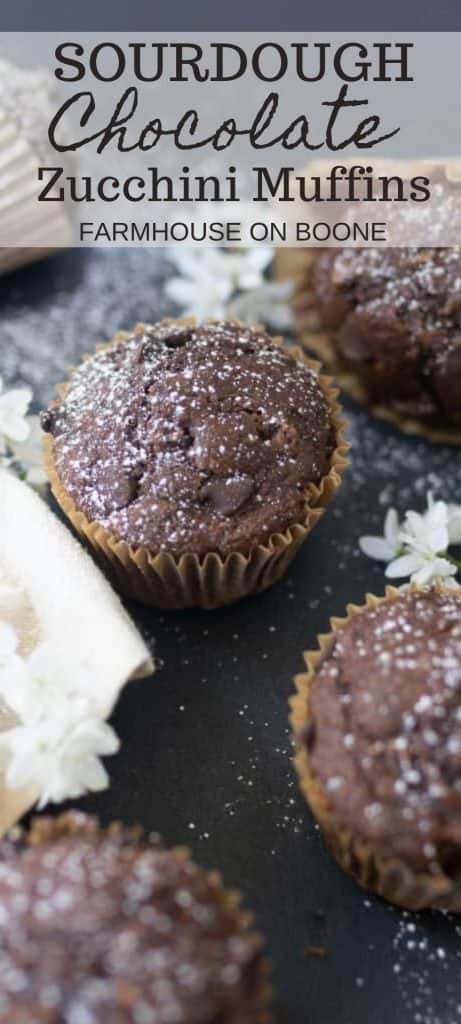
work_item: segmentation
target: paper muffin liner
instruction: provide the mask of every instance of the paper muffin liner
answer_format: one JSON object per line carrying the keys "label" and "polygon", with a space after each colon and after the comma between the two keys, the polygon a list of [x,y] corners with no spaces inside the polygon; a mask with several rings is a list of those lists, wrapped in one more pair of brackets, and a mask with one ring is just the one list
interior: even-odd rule
{"label": "paper muffin liner", "polygon": [[[352,831],[338,824],[324,787],[312,771],[306,745],[302,741],[303,732],[310,723],[309,707],[311,686],[320,662],[330,648],[334,637],[354,616],[383,603],[397,600],[402,594],[402,588],[387,586],[383,597],[367,594],[364,606],[349,604],[346,609],[347,614],[344,618],[331,617],[331,633],[318,635],[318,649],[303,653],[306,671],[295,677],[296,695],[290,699],[290,719],[296,747],[295,762],[301,790],[319,824],[329,846],[341,867],[362,886],[398,906],[415,911],[425,909],[440,909],[456,912],[461,912],[461,879],[452,879],[441,870],[437,875],[416,871],[402,859],[382,855],[379,848]],[[422,592],[428,589],[412,584],[405,588],[405,592]],[[453,595],[453,590],[438,584],[434,588],[440,593]]]}
{"label": "paper muffin liner", "polygon": [[38,189],[37,168],[39,160],[29,143],[11,116],[0,109],[0,239],[8,241],[8,245],[0,248],[0,274],[42,258],[59,247],[69,246],[71,242],[71,228],[69,219],[62,203],[56,202],[51,204],[38,202]]}
{"label": "paper muffin liner", "polygon": [[[196,607],[211,609],[233,603],[247,596],[267,589],[284,574],[300,546],[321,517],[340,485],[347,462],[348,444],[343,433],[345,426],[337,399],[338,391],[331,377],[319,376],[318,380],[328,403],[336,436],[336,446],[332,454],[329,471],[318,485],[311,484],[306,489],[305,517],[282,533],[274,533],[264,544],[256,545],[247,553],[237,550],[230,553],[224,558],[213,550],[201,557],[188,552],[177,557],[167,551],[153,552],[147,548],[130,546],[97,522],[89,521],[66,491],[60,480],[56,465],[54,443],[51,435],[45,435],[45,464],[52,491],[62,510],[77,532],[81,536],[116,587],[130,598],[166,609]],[[291,354],[317,373],[321,365],[308,359],[300,348],[291,347]],[[126,340],[130,335],[124,332],[115,336],[110,345]],[[67,384],[58,387],[58,400],[65,397]],[[182,325],[191,321],[175,320]]]}
{"label": "paper muffin liner", "polygon": [[[26,828],[17,826],[11,834],[14,838],[21,837],[31,846],[35,847],[61,839],[89,835],[115,835],[121,832],[135,844],[141,843],[146,834],[141,826],[124,826],[120,821],[115,821],[105,828],[100,827],[98,819],[94,816],[70,810],[56,817],[34,816]],[[242,893],[238,890],[230,890],[225,888],[220,872],[203,870],[221,909],[231,917],[237,933],[254,938],[262,950],[264,946],[264,936],[253,928],[253,915],[242,907]],[[271,979],[271,969],[269,961],[263,957],[260,962],[255,989],[250,1005],[246,1006],[244,1017],[240,1009],[238,1019],[228,1016],[229,1024],[271,1024],[273,1018],[270,1008],[273,998],[273,985]],[[192,861],[197,864],[187,846],[179,846],[170,848],[170,852],[179,862]]]}
{"label": "paper muffin liner", "polygon": [[307,272],[314,258],[314,250],[286,249],[277,250],[276,275],[281,279],[292,278],[295,283],[292,299],[296,335],[306,350],[319,358],[329,373],[333,375],[340,388],[361,404],[366,406],[376,418],[388,421],[406,434],[419,436],[437,444],[461,445],[461,430],[432,427],[417,419],[403,416],[387,406],[371,402],[357,375],[345,368],[343,363],[338,359],[332,339],[329,333],[321,329],[314,296],[308,292]]}

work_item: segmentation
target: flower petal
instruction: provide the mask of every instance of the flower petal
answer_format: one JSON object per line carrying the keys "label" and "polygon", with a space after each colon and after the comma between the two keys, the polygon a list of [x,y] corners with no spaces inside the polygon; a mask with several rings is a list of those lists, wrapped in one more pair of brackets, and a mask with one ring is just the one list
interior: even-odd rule
{"label": "flower petal", "polygon": [[32,486],[41,487],[47,482],[43,457],[43,437],[38,416],[33,415],[25,417],[29,432],[26,441],[19,442],[9,438],[9,446],[15,463],[18,463],[26,479]]}
{"label": "flower petal", "polygon": [[26,416],[32,397],[32,393],[30,388],[20,388],[4,392],[0,397],[0,434],[2,434],[8,439],[19,442],[27,440],[29,432],[29,427],[26,420]]}
{"label": "flower petal", "polygon": [[384,526],[384,536],[387,542],[398,550],[400,529],[400,524],[396,508],[390,507],[386,515]]}
{"label": "flower petal", "polygon": [[178,278],[172,278],[166,285],[167,294],[182,307],[182,311],[187,315],[195,316],[199,319],[215,316],[222,316],[225,311],[226,303],[232,291],[232,286],[229,280],[217,277],[205,279],[200,283],[195,283]]}
{"label": "flower petal", "polygon": [[396,552],[393,546],[384,538],[376,536],[364,536],[359,538],[359,546],[363,553],[369,557],[381,561],[388,562],[395,556]]}
{"label": "flower petal", "polygon": [[107,788],[109,781],[109,776],[102,762],[96,756],[90,755],[83,760],[79,766],[79,777],[81,781],[81,792],[98,792]]}
{"label": "flower petal", "polygon": [[410,552],[399,557],[390,563],[387,567],[385,575],[389,578],[401,578],[409,576],[420,568],[423,562],[421,556],[415,552]]}
{"label": "flower petal", "polygon": [[280,330],[287,330],[292,325],[292,310],[288,300],[292,290],[292,282],[284,282],[280,283],[268,282],[253,290],[236,296],[227,306],[226,311],[227,316],[238,319],[249,324],[260,322]]}

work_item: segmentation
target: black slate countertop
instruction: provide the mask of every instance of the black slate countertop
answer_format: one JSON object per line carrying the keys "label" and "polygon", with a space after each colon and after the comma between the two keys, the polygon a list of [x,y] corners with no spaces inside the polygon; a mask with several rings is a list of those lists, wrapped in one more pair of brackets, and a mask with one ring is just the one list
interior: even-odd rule
{"label": "black slate countertop", "polygon": [[[287,706],[293,674],[302,668],[302,651],[313,647],[317,633],[327,630],[330,615],[341,615],[348,601],[362,603],[367,590],[381,595],[385,584],[382,567],[361,555],[356,542],[362,533],[380,533],[387,506],[423,509],[428,489],[446,500],[461,501],[461,459],[459,451],[403,436],[393,427],[371,419],[366,411],[345,400],[352,442],[352,463],[336,499],[299,554],[287,577],[267,593],[221,611],[166,613],[132,604],[128,608],[155,652],[158,668],[153,678],[128,685],[114,713],[114,726],[122,741],[121,753],[107,762],[112,784],[107,792],[78,802],[80,807],[99,814],[104,824],[116,818],[161,833],[168,844],[186,843],[202,865],[221,869],[227,885],[241,889],[267,939],[277,994],[277,1023],[290,1024],[456,1024],[461,1020],[461,920],[441,914],[403,914],[359,889],[334,863],[299,793],[293,768]],[[32,384],[38,408],[52,397],[56,382],[66,377],[68,366],[116,330],[174,313],[161,292],[169,268],[166,251],[114,250],[69,251],[2,279],[0,293],[0,373],[7,383],[20,380]]]}

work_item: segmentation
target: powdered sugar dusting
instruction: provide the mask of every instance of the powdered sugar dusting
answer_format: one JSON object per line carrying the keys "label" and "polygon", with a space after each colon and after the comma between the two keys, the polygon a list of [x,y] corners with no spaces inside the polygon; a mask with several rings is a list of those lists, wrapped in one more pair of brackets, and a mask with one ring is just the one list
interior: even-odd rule
{"label": "powdered sugar dusting", "polygon": [[[459,926],[455,919],[437,914],[403,914],[362,891],[335,866],[298,791],[287,730],[287,701],[292,675],[302,667],[300,651],[314,648],[316,635],[327,630],[329,614],[343,614],[348,599],[362,603],[365,591],[384,592],[383,569],[363,556],[356,542],[361,533],[380,532],[385,508],[392,503],[402,512],[424,506],[428,489],[445,500],[459,501],[461,478],[459,450],[402,435],[345,398],[353,459],[335,501],[283,581],[262,597],[217,613],[165,614],[130,606],[146,637],[156,637],[157,664],[164,664],[152,688],[134,684],[125,694],[114,724],[123,741],[123,761],[114,790],[115,802],[99,801],[93,805],[102,815],[118,814],[126,820],[144,820],[178,842],[186,841],[211,868],[219,864],[233,884],[242,887],[270,941],[281,1016],[292,1024],[305,1024],[307,1012],[316,1021],[335,1020],[340,1004],[351,1020],[368,1022],[381,1011],[382,1021],[409,1024],[458,1024]],[[164,253],[115,249],[62,255],[3,281],[0,371],[8,382],[29,382],[42,406],[53,397],[55,383],[68,377],[68,367],[120,328],[129,328],[138,320],[152,322],[178,311],[165,304],[162,284],[169,271]],[[309,951],[323,947],[323,958]],[[415,923],[416,937],[407,926]]]}
{"label": "powdered sugar dusting", "polygon": [[345,287],[355,284],[359,305],[366,304],[367,310],[377,313],[382,310],[387,312],[391,306],[404,319],[415,316],[417,328],[421,322],[426,329],[444,329],[447,334],[457,332],[459,327],[457,315],[461,298],[461,247],[442,249],[421,249],[413,247],[408,249],[343,249],[338,251],[334,261],[334,278],[337,283]]}
{"label": "powdered sugar dusting", "polygon": [[312,695],[312,734],[308,739],[314,769],[320,774],[340,820],[371,840],[382,852],[402,857],[417,869],[421,866],[435,874],[450,869],[451,859],[461,838],[461,784],[458,778],[461,764],[461,594],[455,590],[446,595],[433,590],[422,593],[410,593],[377,606],[353,617],[344,629],[339,630],[318,672]]}
{"label": "powdered sugar dusting", "polygon": [[93,1024],[116,1019],[122,1024],[186,1024],[216,1019],[224,1011],[230,1020],[252,1021],[258,993],[259,938],[242,930],[233,910],[226,907],[218,883],[181,854],[168,851],[156,843],[139,842],[134,832],[117,830],[101,834],[96,829],[95,822],[80,815],[68,815],[58,819],[57,825],[43,818],[34,828],[32,845],[20,837],[2,841],[0,869],[0,1021],[7,1023],[18,1010],[24,1018],[52,1022],[66,1018],[70,1024]]}
{"label": "powdered sugar dusting", "polygon": [[323,251],[308,271],[313,290],[305,298],[300,290],[299,302],[313,303],[322,324],[331,335],[333,345],[343,368],[352,372],[370,403],[390,408],[401,417],[418,420],[430,425],[452,429],[461,425],[460,391],[461,387],[461,251],[458,246],[447,249],[429,248],[346,249]]}
{"label": "powdered sugar dusting", "polygon": [[98,353],[75,371],[64,400],[44,422],[54,436],[57,465],[62,483],[89,519],[100,522],[128,542],[156,550],[165,547],[176,552],[243,549],[304,518],[306,485],[318,482],[327,471],[334,441],[327,402],[315,373],[272,342],[264,332],[222,322],[193,327],[166,322],[155,327],[139,327],[129,339]]}

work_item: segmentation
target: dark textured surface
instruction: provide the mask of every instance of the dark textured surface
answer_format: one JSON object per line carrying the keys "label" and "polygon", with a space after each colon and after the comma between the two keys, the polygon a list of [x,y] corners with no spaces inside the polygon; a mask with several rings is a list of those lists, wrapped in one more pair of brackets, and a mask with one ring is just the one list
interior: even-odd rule
{"label": "dark textured surface", "polygon": [[[83,808],[98,812],[105,823],[116,817],[162,832],[167,843],[188,843],[200,863],[222,869],[228,885],[241,887],[267,937],[278,995],[278,1024],[455,1024],[460,1018],[459,978],[461,922],[438,915],[405,915],[368,896],[346,878],[328,853],[296,788],[287,723],[287,703],[293,674],[302,668],[301,650],[312,647],[317,633],[327,629],[329,615],[342,613],[348,599],[361,603],[367,589],[381,594],[385,586],[381,567],[358,553],[357,536],[380,531],[388,504],[422,509],[429,486],[437,496],[461,500],[460,452],[403,436],[349,404],[354,462],[333,505],[308,540],[286,579],[267,593],[221,612],[167,613],[130,606],[146,637],[154,638],[159,671],[151,680],[133,683],[126,689],[113,719],[122,740],[122,753],[108,762],[113,786],[107,793],[80,802]],[[65,376],[67,364],[104,337],[104,321],[108,321],[108,332],[173,312],[162,299],[161,284],[168,269],[163,256],[148,251],[67,253],[2,281],[0,313],[0,374],[31,381],[41,404],[51,398],[55,381]]]}

